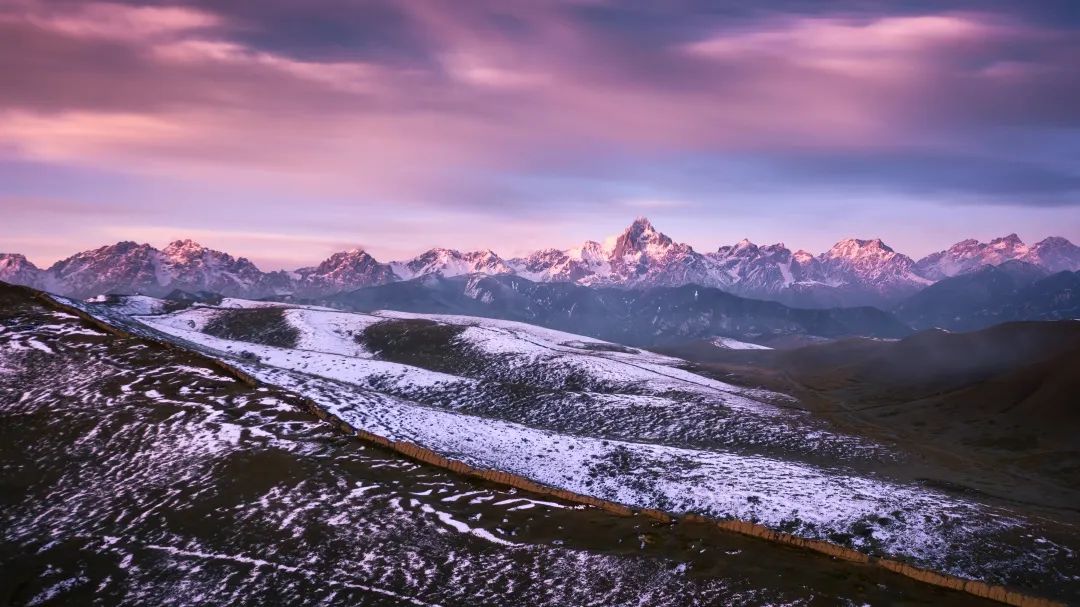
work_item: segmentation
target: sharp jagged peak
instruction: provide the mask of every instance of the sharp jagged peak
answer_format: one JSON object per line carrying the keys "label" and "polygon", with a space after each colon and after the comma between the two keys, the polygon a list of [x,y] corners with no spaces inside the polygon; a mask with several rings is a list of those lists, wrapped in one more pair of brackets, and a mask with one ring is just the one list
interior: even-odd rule
{"label": "sharp jagged peak", "polygon": [[1016,233],[1011,233],[1007,235],[1002,237],[996,238],[991,241],[991,244],[998,242],[1014,242],[1021,243],[1023,242]]}
{"label": "sharp jagged peak", "polygon": [[989,246],[994,249],[1022,249],[1027,245],[1020,239],[1016,233],[1011,233],[1009,235],[991,240]]}
{"label": "sharp jagged peak", "polygon": [[[170,242],[161,252],[166,258],[174,260],[184,260],[200,256],[212,251],[191,239],[180,239]],[[219,255],[232,258],[224,253],[218,253]]]}
{"label": "sharp jagged peak", "polygon": [[182,239],[177,239],[169,243],[164,249],[204,249],[203,245],[189,238]]}
{"label": "sharp jagged peak", "polygon": [[372,257],[363,247],[354,247],[347,250],[332,254],[326,261],[325,259],[323,263],[329,262],[333,260],[339,263],[347,261],[367,259]]}
{"label": "sharp jagged peak", "polygon": [[648,230],[655,231],[654,227],[648,218],[644,216],[637,216],[626,230],[639,230],[644,231]]}
{"label": "sharp jagged peak", "polygon": [[639,216],[616,238],[611,249],[614,256],[619,257],[632,253],[658,252],[663,249],[670,247],[674,244],[671,238],[657,231],[650,221],[645,216]]}
{"label": "sharp jagged peak", "polygon": [[148,243],[140,243],[130,240],[123,240],[111,245],[105,245],[90,251],[85,251],[82,253],[99,252],[107,252],[116,251],[125,252],[133,250],[158,250]]}

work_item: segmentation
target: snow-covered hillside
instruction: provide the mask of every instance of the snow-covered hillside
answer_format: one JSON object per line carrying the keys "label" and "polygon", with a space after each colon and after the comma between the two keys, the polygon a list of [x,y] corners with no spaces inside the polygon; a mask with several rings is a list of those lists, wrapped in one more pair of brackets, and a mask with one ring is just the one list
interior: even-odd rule
{"label": "snow-covered hillside", "polygon": [[465,317],[395,313],[353,314],[300,306],[266,307],[266,303],[232,300],[228,309],[199,305],[180,311],[125,320],[104,306],[75,303],[111,322],[137,323],[185,346],[228,361],[267,383],[303,395],[355,427],[394,440],[411,442],[478,468],[507,471],[550,486],[642,508],[750,520],[810,538],[845,541],[865,552],[897,556],[927,567],[985,579],[1006,580],[1022,571],[1052,575],[1067,550],[1037,522],[1000,507],[868,471],[906,457],[892,446],[845,434],[795,408],[784,395],[733,386],[684,371],[680,360],[522,323]]}

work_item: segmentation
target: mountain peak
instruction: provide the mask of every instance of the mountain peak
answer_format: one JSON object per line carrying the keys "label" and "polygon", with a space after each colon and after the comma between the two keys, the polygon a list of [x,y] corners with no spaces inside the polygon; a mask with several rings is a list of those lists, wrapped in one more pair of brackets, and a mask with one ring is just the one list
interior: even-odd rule
{"label": "mountain peak", "polygon": [[859,257],[869,255],[886,255],[895,253],[893,249],[887,245],[879,238],[867,239],[847,238],[836,243],[824,256],[830,258],[835,258],[839,257],[848,258]]}
{"label": "mountain peak", "polygon": [[165,249],[199,249],[203,248],[202,245],[189,238],[179,239],[170,242]]}
{"label": "mountain peak", "polygon": [[206,247],[190,239],[184,239],[171,242],[162,250],[163,255],[168,259],[177,261],[188,260],[201,256],[209,251]]}
{"label": "mountain peak", "polygon": [[22,254],[16,253],[0,253],[0,262],[7,263],[30,263],[28,259]]}
{"label": "mountain peak", "polygon": [[1043,247],[1052,246],[1073,246],[1073,243],[1064,237],[1056,236],[1050,236],[1035,244],[1038,246]]}
{"label": "mountain peak", "polygon": [[648,219],[644,217],[638,217],[615,241],[612,251],[612,255],[617,258],[632,254],[648,254],[652,255],[661,254],[673,245],[673,241],[665,235],[657,231]]}
{"label": "mountain peak", "polygon": [[1014,248],[1025,246],[1023,242],[1016,233],[1012,233],[1006,236],[994,239],[989,243],[991,247],[999,249]]}
{"label": "mountain peak", "polygon": [[655,231],[655,229],[648,218],[644,216],[637,216],[627,229],[627,230],[650,231]]}

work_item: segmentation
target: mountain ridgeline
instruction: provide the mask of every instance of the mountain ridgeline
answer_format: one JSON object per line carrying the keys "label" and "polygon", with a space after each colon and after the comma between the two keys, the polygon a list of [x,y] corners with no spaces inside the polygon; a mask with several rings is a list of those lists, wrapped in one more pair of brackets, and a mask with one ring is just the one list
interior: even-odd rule
{"label": "mountain ridgeline", "polygon": [[646,218],[638,218],[619,235],[565,250],[545,249],[520,258],[504,258],[489,250],[464,252],[437,247],[406,261],[381,262],[360,248],[336,253],[317,265],[290,271],[263,272],[247,259],[216,251],[189,240],[176,240],[163,249],[128,241],[81,252],[41,270],[21,254],[0,254],[0,280],[79,298],[111,293],[138,293],[158,297],[175,290],[191,292],[205,291],[243,298],[320,298],[343,292],[437,275],[448,278],[463,275],[510,275],[541,283],[568,283],[588,287],[634,289],[696,285],[716,288],[741,297],[770,300],[801,308],[873,305],[888,310],[937,282],[1013,261],[1027,263],[1049,274],[1080,271],[1080,248],[1063,238],[1050,237],[1028,247],[1015,234],[983,243],[970,239],[916,261],[892,249],[880,239],[844,239],[822,254],[791,250],[782,244],[757,245],[746,240],[703,253],[656,230]]}

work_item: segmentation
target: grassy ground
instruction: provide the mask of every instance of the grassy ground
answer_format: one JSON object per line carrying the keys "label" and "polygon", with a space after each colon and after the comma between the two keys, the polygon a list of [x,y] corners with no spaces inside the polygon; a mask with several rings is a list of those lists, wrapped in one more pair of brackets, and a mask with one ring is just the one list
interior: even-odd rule
{"label": "grassy ground", "polygon": [[1057,519],[1080,520],[1080,450],[1074,440],[1080,424],[1080,322],[1014,323],[968,334],[928,332],[897,342],[848,340],[787,350],[763,351],[721,350],[701,341],[667,350],[690,361],[694,370],[734,383],[766,387],[796,395],[802,405],[848,430],[897,443],[923,458],[906,473],[955,491],[976,491],[1054,511]]}

